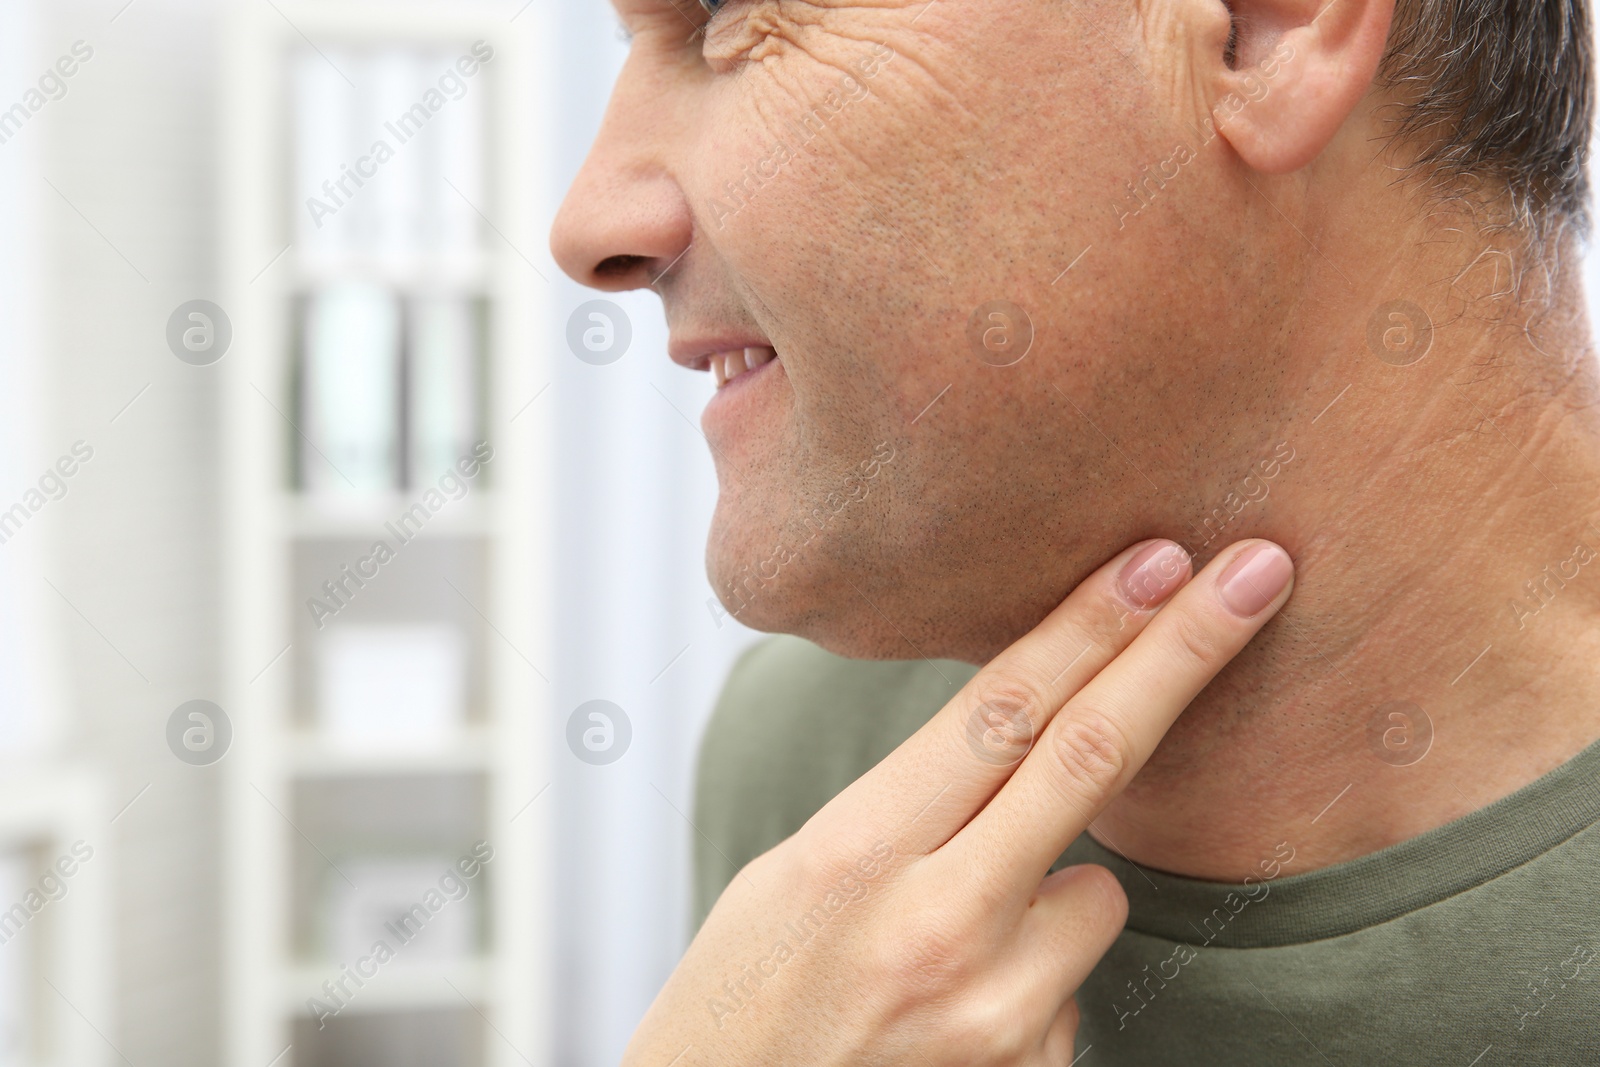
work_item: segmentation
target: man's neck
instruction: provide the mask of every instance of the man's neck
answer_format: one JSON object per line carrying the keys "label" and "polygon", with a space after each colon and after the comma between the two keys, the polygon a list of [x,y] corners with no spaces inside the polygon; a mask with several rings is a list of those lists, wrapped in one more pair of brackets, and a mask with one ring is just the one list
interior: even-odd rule
{"label": "man's neck", "polygon": [[1297,559],[1296,589],[1287,607],[1190,707],[1132,788],[1098,819],[1092,831],[1101,843],[1140,864],[1200,878],[1237,882],[1285,842],[1296,850],[1292,873],[1356,858],[1427,831],[1510,794],[1572,757],[1600,736],[1600,435],[1596,376],[1574,284],[1556,302],[1567,314],[1521,314],[1514,329],[1502,322],[1507,298],[1482,301],[1500,283],[1483,274],[1469,303],[1452,288],[1432,302],[1452,317],[1435,325],[1429,357],[1401,370],[1377,360],[1330,360],[1307,390],[1306,408],[1285,420],[1295,458],[1269,484],[1269,496],[1245,506],[1211,550],[1244,536],[1272,537]]}

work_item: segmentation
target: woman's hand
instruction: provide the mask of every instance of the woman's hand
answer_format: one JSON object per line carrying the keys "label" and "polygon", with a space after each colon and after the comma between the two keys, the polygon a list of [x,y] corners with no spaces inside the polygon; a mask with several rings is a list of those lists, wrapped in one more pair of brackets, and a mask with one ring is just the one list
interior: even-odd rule
{"label": "woman's hand", "polygon": [[628,1067],[882,1065],[973,1067],[1070,1064],[1077,1021],[1074,993],[1123,928],[1127,900],[1113,876],[1101,866],[1079,866],[1046,875],[1063,851],[1134,777],[1181,711],[1290,596],[1292,564],[1281,547],[1259,540],[1232,545],[1191,582],[1189,557],[1172,542],[1154,541],[1132,547],[1091,575],[1038,626],[982,669],[929,723],[814,816],[797,834],[747,865],[725,891],[628,1046]]}

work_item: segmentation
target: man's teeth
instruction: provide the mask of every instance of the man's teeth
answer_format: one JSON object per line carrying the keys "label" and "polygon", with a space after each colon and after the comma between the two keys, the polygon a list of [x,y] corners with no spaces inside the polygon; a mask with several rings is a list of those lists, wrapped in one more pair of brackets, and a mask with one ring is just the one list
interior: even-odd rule
{"label": "man's teeth", "polygon": [[715,380],[715,387],[720,388],[728,381],[749,370],[754,370],[776,358],[775,349],[769,346],[753,346],[712,355],[708,361]]}

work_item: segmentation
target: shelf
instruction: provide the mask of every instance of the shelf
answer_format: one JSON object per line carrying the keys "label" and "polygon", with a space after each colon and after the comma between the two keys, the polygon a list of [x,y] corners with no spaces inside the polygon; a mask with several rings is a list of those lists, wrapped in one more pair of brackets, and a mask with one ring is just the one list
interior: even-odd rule
{"label": "shelf", "polygon": [[[468,1003],[481,1009],[494,1000],[490,978],[495,966],[493,956],[480,956],[454,963],[426,964],[406,964],[403,951],[358,989],[348,980],[352,992],[339,1016],[368,1014],[405,1009],[436,1008],[466,1008]],[[322,983],[339,978],[344,973],[341,961],[298,962],[287,970],[283,988],[285,1009],[289,1014],[307,1015],[307,999],[314,998],[331,1003]]]}
{"label": "shelf", "polygon": [[473,727],[462,731],[459,736],[439,745],[423,750],[370,751],[350,752],[309,730],[290,734],[286,751],[289,771],[302,777],[374,777],[427,774],[458,774],[485,773],[491,769],[493,752],[487,728]]}
{"label": "shelf", "polygon": [[457,501],[445,496],[445,505],[420,524],[414,519],[403,526],[399,520],[420,502],[428,487],[416,487],[409,492],[344,498],[332,496],[314,497],[298,494],[284,494],[281,500],[281,513],[286,515],[289,535],[303,539],[383,539],[393,545],[402,540],[427,539],[443,537],[486,537],[494,532],[493,511],[485,491],[478,490]]}
{"label": "shelf", "polygon": [[[512,24],[497,3],[408,4],[279,2],[230,6],[224,76],[231,124],[223,131],[224,304],[237,326],[223,373],[223,457],[226,687],[220,700],[235,723],[235,743],[226,760],[225,1009],[221,1037],[226,1067],[463,1064],[491,1067],[549,1067],[518,1052],[549,1045],[548,892],[537,861],[549,848],[544,804],[512,823],[500,808],[538,794],[550,743],[535,727],[551,716],[548,693],[523,661],[550,662],[547,592],[553,585],[548,509],[554,452],[548,425],[496,430],[493,460],[452,496],[437,484],[462,452],[440,453],[396,405],[395,447],[408,440],[417,484],[400,490],[346,468],[363,493],[324,465],[346,454],[325,418],[299,418],[310,389],[328,381],[305,374],[306,332],[330,286],[377,285],[406,306],[397,351],[416,354],[441,326],[422,302],[468,298],[474,303],[474,411],[504,397],[532,397],[551,376],[562,337],[550,295],[527,287],[527,264],[506,249],[537,246],[546,152],[540,121],[546,89],[536,11]],[[483,123],[469,142],[439,146],[429,174],[449,172],[473,200],[447,214],[397,198],[383,211],[422,219],[413,232],[448,247],[375,258],[306,238],[298,161],[350,162],[363,145],[344,143],[371,116],[390,113],[389,90],[364,77],[347,86],[311,40],[341,49],[405,51],[428,58],[480,39],[495,50],[489,72],[469,84]],[[440,853],[477,837],[494,841],[493,890],[480,899],[480,940],[456,942],[473,956],[429,963],[423,945],[405,948],[356,989],[324,1030],[306,1004],[355,962],[308,953],[325,919],[321,866],[352,854]],[[341,628],[459,624],[467,644],[466,718],[434,745],[390,749],[332,739],[307,712],[319,706],[318,671],[330,646],[318,623]],[[315,493],[292,490],[283,475],[292,456],[314,475]],[[336,623],[307,606],[337,581]],[[299,130],[330,138],[319,156],[298,154]],[[337,113],[316,110],[329,91],[355,93]],[[366,240],[379,232],[352,217],[344,241]],[[286,665],[263,671],[266,657],[290,650]],[[461,176],[475,173],[486,191],[480,199]],[[455,224],[471,208],[472,231]],[[422,390],[430,377],[399,383]]]}

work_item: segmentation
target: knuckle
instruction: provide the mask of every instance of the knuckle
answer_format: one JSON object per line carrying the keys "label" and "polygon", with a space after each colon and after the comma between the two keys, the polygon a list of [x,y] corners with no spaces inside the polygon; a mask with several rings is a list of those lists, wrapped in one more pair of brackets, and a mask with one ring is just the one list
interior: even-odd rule
{"label": "knuckle", "polygon": [[1091,710],[1075,709],[1059,719],[1051,743],[1051,750],[1061,773],[1062,785],[1079,799],[1097,801],[1114,790],[1130,760],[1130,746],[1124,731],[1107,716]]}
{"label": "knuckle", "polygon": [[952,1039],[958,1055],[952,1062],[973,1063],[1013,1063],[1021,1061],[1038,1043],[1038,1035],[1034,1031],[1034,1020],[1025,1013],[1018,1011],[1014,997],[1006,996],[1002,990],[985,990],[968,997],[959,1010],[954,1013]]}
{"label": "knuckle", "polygon": [[1008,664],[992,673],[982,691],[985,704],[1015,708],[1027,714],[1031,721],[1037,721],[1047,704],[1047,697],[1044,689],[1031,674]]}
{"label": "knuckle", "polygon": [[894,849],[883,841],[860,849],[851,849],[838,840],[824,838],[819,834],[803,830],[770,852],[758,858],[751,864],[771,864],[760,873],[776,882],[796,888],[809,900],[819,900],[831,909],[840,901],[851,903],[867,895],[875,883],[883,880],[894,858]]}
{"label": "knuckle", "polygon": [[1087,863],[1078,876],[1082,898],[1079,903],[1080,911],[1092,928],[1120,930],[1126,922],[1129,904],[1125,890],[1112,872],[1103,866]]}
{"label": "knuckle", "polygon": [[941,924],[924,919],[920,922],[905,922],[893,924],[874,940],[871,963],[878,979],[914,1003],[937,1003],[958,989],[968,968],[964,937]]}
{"label": "knuckle", "polygon": [[1068,999],[1059,1013],[1062,1025],[1070,1033],[1075,1033],[1080,1024],[1081,1015],[1076,997]]}
{"label": "knuckle", "polygon": [[968,743],[973,752],[986,762],[1004,765],[1016,764],[1030,750],[1048,710],[1047,695],[1036,682],[1014,670],[1002,668],[989,677],[979,693],[981,698],[968,715],[965,731]]}
{"label": "knuckle", "polygon": [[821,880],[820,870],[821,862],[817,852],[797,834],[746,862],[730,886],[743,885],[781,885],[805,892],[815,880]]}
{"label": "knuckle", "polygon": [[1077,1032],[1082,1021],[1076,998],[1072,996],[1060,1008],[1046,1040],[1046,1055],[1048,1062],[1065,1064],[1074,1059]]}
{"label": "knuckle", "polygon": [[803,829],[752,861],[750,865],[766,880],[789,886],[808,894],[813,895],[832,878],[839,862],[826,840]]}

